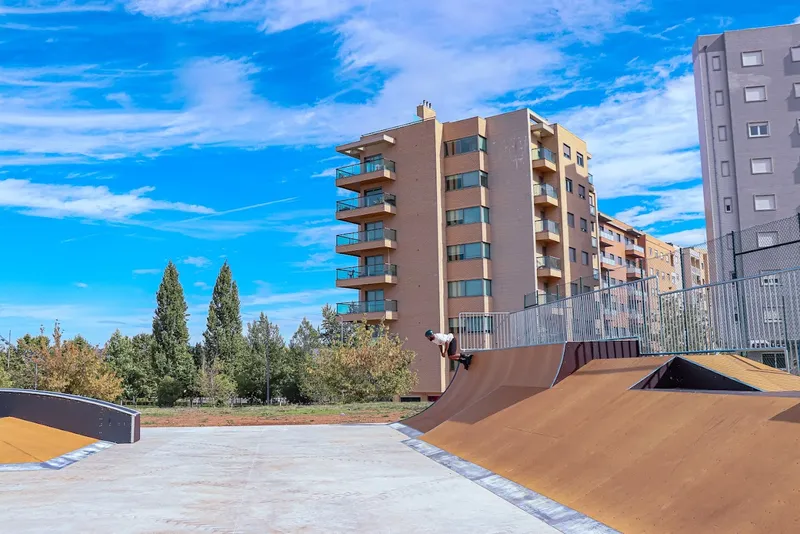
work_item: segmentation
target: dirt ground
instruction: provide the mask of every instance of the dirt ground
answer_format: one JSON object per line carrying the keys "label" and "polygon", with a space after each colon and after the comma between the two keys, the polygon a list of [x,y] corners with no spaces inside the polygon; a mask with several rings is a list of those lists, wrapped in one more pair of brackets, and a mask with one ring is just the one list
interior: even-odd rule
{"label": "dirt ground", "polygon": [[141,425],[148,427],[182,427],[227,426],[290,425],[371,423],[389,423],[414,415],[428,406],[428,403],[371,403],[363,404],[332,406],[287,406],[224,408],[138,408],[141,412]]}

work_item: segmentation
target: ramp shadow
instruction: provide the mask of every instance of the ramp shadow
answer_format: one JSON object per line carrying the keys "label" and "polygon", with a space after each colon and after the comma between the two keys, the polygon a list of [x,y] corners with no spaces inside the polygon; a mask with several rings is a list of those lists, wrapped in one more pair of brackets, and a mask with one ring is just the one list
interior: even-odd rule
{"label": "ramp shadow", "polygon": [[776,415],[770,419],[770,421],[783,422],[796,423],[800,423],[800,402],[794,406]]}
{"label": "ramp shadow", "polygon": [[549,388],[538,387],[501,386],[480,399],[480,401],[467,406],[450,418],[451,421],[466,424],[475,424],[507,408],[525,400]]}

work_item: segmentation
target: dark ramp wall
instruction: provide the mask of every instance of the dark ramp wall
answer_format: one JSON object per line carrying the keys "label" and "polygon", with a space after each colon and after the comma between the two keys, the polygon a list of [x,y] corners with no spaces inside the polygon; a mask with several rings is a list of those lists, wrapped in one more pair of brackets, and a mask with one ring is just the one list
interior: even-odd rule
{"label": "dark ramp wall", "polygon": [[140,413],[134,410],[110,403],[80,396],[41,391],[13,389],[0,389],[0,417],[13,417],[105,441],[116,443],[134,443],[140,440]]}

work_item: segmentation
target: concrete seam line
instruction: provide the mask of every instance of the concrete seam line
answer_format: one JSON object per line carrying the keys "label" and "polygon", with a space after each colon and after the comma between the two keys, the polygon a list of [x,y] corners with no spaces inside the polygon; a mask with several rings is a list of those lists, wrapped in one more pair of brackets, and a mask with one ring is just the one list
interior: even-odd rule
{"label": "concrete seam line", "polygon": [[423,433],[415,429],[401,423],[393,423],[388,425],[394,429],[410,438],[416,438],[422,435]]}
{"label": "concrete seam line", "polygon": [[450,469],[547,524],[565,534],[620,534],[618,531],[594,519],[497,474],[418,439],[412,438],[402,442],[414,450]]}

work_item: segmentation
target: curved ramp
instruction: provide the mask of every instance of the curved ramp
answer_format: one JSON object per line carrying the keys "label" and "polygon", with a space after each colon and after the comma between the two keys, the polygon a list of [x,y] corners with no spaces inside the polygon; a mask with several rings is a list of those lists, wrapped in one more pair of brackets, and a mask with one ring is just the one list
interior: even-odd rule
{"label": "curved ramp", "polygon": [[62,455],[93,444],[97,442],[95,439],[11,417],[2,417],[0,421],[0,464],[17,464],[46,462]]}
{"label": "curved ramp", "polygon": [[107,442],[118,443],[136,443],[140,437],[140,415],[138,411],[107,402],[80,396],[45,391],[17,389],[0,389],[0,417],[11,417]]}
{"label": "curved ramp", "polygon": [[531,395],[550,387],[553,383],[561,365],[564,352],[564,344],[548,345],[474,353],[469,370],[465,370],[459,365],[456,373],[444,393],[437,401],[424,411],[401,422],[420,432],[427,432],[470,406],[479,402],[485,397],[499,388],[505,387],[505,392],[498,392],[491,398],[491,409],[501,409],[520,396]]}

